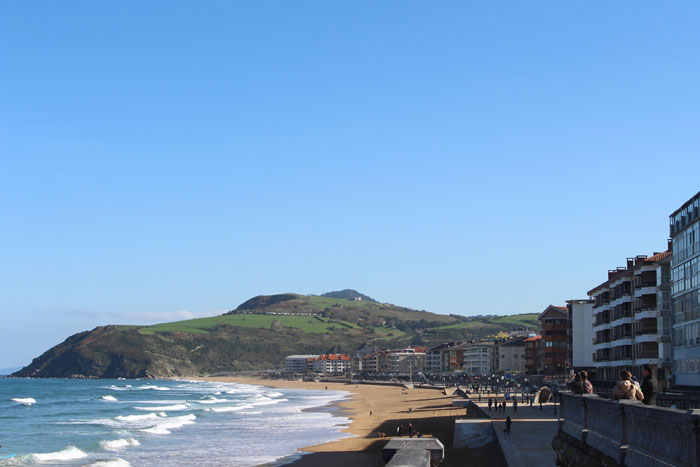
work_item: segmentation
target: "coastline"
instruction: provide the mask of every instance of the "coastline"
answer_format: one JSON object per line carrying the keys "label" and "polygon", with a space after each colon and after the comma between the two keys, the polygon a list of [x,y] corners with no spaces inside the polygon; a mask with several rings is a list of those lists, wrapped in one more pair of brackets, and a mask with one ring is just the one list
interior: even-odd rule
{"label": "coastline", "polygon": [[299,458],[290,458],[288,463],[281,459],[282,464],[297,467],[323,467],[330,465],[341,467],[362,465],[369,467],[386,465],[382,459],[382,449],[391,437],[396,436],[397,427],[402,424],[404,433],[411,422],[414,430],[424,435],[438,438],[444,444],[446,456],[442,466],[461,465],[465,456],[469,456],[471,466],[501,465],[502,455],[498,446],[487,446],[476,450],[452,449],[455,417],[464,418],[465,410],[451,407],[452,396],[443,395],[441,390],[416,387],[403,394],[401,387],[381,385],[291,381],[245,377],[204,377],[199,379],[205,381],[231,382],[289,389],[332,390],[346,391],[351,393],[350,397],[332,404],[351,420],[350,425],[341,430],[354,436],[321,444],[298,448]]}

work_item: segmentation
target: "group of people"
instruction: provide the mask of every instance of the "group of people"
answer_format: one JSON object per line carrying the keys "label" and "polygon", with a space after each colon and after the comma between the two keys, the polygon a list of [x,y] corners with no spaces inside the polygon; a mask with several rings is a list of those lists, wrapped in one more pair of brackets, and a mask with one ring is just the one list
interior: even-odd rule
{"label": "group of people", "polygon": [[[490,412],[493,406],[497,411],[501,411],[505,412],[506,410],[506,401],[504,400],[501,402],[495,399],[489,398],[488,403],[488,408]],[[515,398],[513,401],[513,405],[514,411],[518,412],[517,411],[517,401]]]}
{"label": "group of people", "polygon": [[[613,399],[618,400],[623,399],[638,400],[647,405],[656,405],[657,382],[653,375],[653,367],[647,364],[642,366],[643,379],[640,384],[629,370],[622,370],[620,374],[620,379],[615,386],[613,393]],[[574,394],[593,394],[593,385],[588,379],[588,374],[584,369],[572,376],[567,384],[571,389]]]}
{"label": "group of people", "polygon": [[[414,432],[413,426],[411,422],[409,422],[407,428],[407,430],[409,437],[414,437],[414,435],[417,437],[422,437],[422,433],[416,431]],[[401,424],[397,426],[396,432],[398,437],[402,437],[404,433],[404,429],[402,424]]]}
{"label": "group of people", "polygon": [[657,382],[653,375],[653,368],[649,364],[642,366],[642,371],[644,376],[641,385],[636,379],[628,370],[622,370],[620,374],[620,378],[615,387],[613,393],[613,398],[617,400],[622,399],[640,400],[644,405],[656,405],[657,386]]}

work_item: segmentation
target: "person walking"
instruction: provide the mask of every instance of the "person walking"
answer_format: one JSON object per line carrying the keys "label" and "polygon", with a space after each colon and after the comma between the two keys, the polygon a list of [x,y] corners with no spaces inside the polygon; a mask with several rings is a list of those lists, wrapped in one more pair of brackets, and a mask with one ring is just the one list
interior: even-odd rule
{"label": "person walking", "polygon": [[518,406],[517,399],[518,398],[514,399],[513,404],[513,409],[514,413],[517,413],[517,408]]}
{"label": "person walking", "polygon": [[411,422],[410,423],[409,421],[408,426],[409,437],[413,438],[413,426]]}
{"label": "person walking", "polygon": [[508,415],[505,422],[506,428],[506,434],[510,436],[512,421],[511,419]]}
{"label": "person walking", "polygon": [[491,411],[493,402],[491,397],[490,399],[489,397],[488,402],[488,407],[489,411]]}
{"label": "person walking", "polygon": [[402,426],[400,425],[398,426],[397,427],[397,436],[400,437],[402,436]]}
{"label": "person walking", "polygon": [[643,367],[643,373],[644,377],[641,386],[641,390],[644,396],[642,402],[646,405],[656,405],[657,386],[657,382],[653,375],[653,367],[646,363]]}
{"label": "person walking", "polygon": [[613,399],[617,400],[621,399],[642,400],[644,399],[644,394],[636,384],[632,380],[632,374],[627,370],[622,370],[620,374],[620,381],[617,382],[613,392]]}

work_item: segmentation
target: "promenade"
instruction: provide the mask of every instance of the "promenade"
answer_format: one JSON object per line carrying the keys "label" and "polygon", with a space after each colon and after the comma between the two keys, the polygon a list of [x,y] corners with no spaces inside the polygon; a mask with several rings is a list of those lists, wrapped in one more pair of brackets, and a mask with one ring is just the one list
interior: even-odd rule
{"label": "promenade", "polygon": [[[543,404],[541,411],[539,405],[530,406],[518,401],[517,413],[513,411],[512,399],[507,401],[506,412],[488,409],[488,397],[496,398],[501,401],[505,398],[503,394],[482,395],[482,401],[478,403],[478,395],[470,394],[470,399],[481,408],[483,412],[493,420],[496,435],[509,467],[524,467],[555,466],[556,457],[551,444],[558,431],[558,417],[561,408],[557,404],[557,415],[554,415],[554,403]],[[509,436],[504,433],[506,416],[510,416],[512,421],[511,432]]]}

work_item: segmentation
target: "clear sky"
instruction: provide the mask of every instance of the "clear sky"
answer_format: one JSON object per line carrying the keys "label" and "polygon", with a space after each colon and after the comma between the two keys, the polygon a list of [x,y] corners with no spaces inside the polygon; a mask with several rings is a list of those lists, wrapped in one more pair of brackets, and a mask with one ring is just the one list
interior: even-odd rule
{"label": "clear sky", "polygon": [[581,298],[627,257],[665,250],[669,214],[700,189],[700,36],[697,32],[700,8],[698,2],[479,2],[171,1],[160,2],[0,2],[0,367],[23,365],[72,333],[111,323],[148,323],[221,313],[258,294],[307,293],[353,288],[383,301],[440,313],[501,314],[536,312],[567,299]]}

